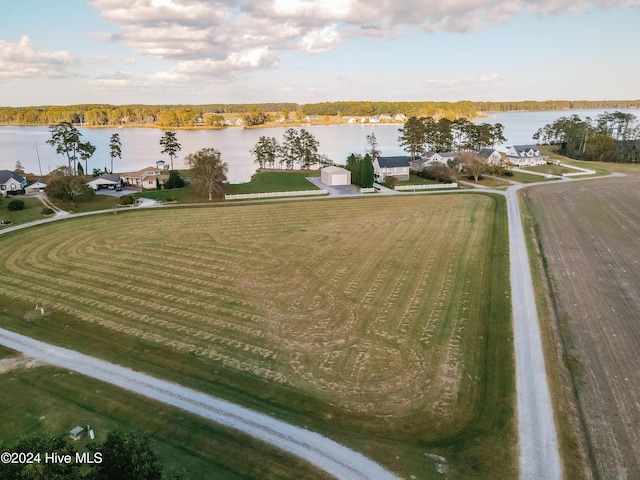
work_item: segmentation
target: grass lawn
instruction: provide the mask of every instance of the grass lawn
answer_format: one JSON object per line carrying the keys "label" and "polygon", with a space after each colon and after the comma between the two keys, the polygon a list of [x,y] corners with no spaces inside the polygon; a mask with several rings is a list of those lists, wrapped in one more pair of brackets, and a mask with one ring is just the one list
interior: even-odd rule
{"label": "grass lawn", "polygon": [[627,174],[640,174],[640,164],[615,163],[574,160],[568,157],[553,152],[553,147],[543,145],[538,147],[542,154],[549,156],[550,159],[554,160],[558,160],[566,164],[587,169],[591,169],[596,171],[598,175],[609,175],[615,172]]}
{"label": "grass lawn", "polygon": [[[460,195],[375,197],[211,208],[140,210],[128,214],[69,219],[0,237],[0,326],[158,376],[316,430],[364,453],[404,478],[442,479],[428,453],[447,457],[451,478],[516,478],[517,464],[514,412],[514,370],[512,342],[506,202],[503,197],[475,193]],[[48,316],[33,317],[33,304],[45,305]]]}
{"label": "grass lawn", "polygon": [[512,180],[521,183],[532,183],[556,180],[551,178],[546,178],[542,176],[538,175],[524,173],[520,172],[512,171],[511,170],[512,176],[502,176],[506,180]]}
{"label": "grass lawn", "polygon": [[580,173],[580,170],[565,167],[560,165],[548,164],[549,165],[544,165],[525,167],[521,167],[525,170],[547,174],[556,175],[560,176],[565,173]]}
{"label": "grass lawn", "polygon": [[417,175],[410,174],[410,176],[408,180],[399,182],[398,186],[399,185],[415,185],[434,184],[441,183],[434,180],[426,179],[421,177]]}
{"label": "grass lawn", "polygon": [[208,202],[208,196],[202,193],[192,186],[185,186],[185,187],[167,190],[151,190],[137,193],[133,193],[136,198],[148,198],[159,201],[167,201],[171,198],[179,204],[198,203]]}
{"label": "grass lawn", "polygon": [[[91,425],[99,442],[103,442],[108,432],[117,428],[127,431],[133,429],[148,432],[152,439],[152,447],[164,468],[165,478],[186,470],[189,480],[222,480],[277,478],[329,478],[328,476],[299,460],[251,438],[177,409],[75,373],[47,366],[27,368],[21,367],[0,374],[0,385],[4,392],[0,399],[0,440],[12,442],[23,433],[65,434],[76,425]],[[89,440],[87,436],[72,444],[80,452],[84,451]]]}
{"label": "grass lawn", "polygon": [[119,198],[107,195],[96,195],[91,198],[86,200],[79,200],[75,202],[50,199],[58,208],[71,213],[80,213],[92,211],[111,209],[115,205],[119,203]]}
{"label": "grass lawn", "polygon": [[307,190],[318,190],[319,188],[307,180],[306,177],[316,176],[320,176],[320,170],[307,170],[305,171],[266,171],[258,172],[252,176],[251,181],[243,184],[228,184],[225,188],[225,193],[231,194],[262,193]]}
{"label": "grass lawn", "polygon": [[460,179],[473,184],[481,185],[489,187],[507,187],[512,184],[499,178],[495,178],[491,176],[487,176],[485,175],[480,178],[477,182],[472,177],[470,178],[465,176]]}
{"label": "grass lawn", "polygon": [[[22,195],[18,196],[14,196],[2,197],[0,194],[0,220],[7,222],[12,222],[12,225],[15,225],[26,223],[44,218],[46,218],[42,213],[44,206],[38,199]],[[17,211],[9,211],[7,207],[10,202],[15,199],[24,201],[25,209]],[[11,225],[0,225],[0,230],[7,227]]]}

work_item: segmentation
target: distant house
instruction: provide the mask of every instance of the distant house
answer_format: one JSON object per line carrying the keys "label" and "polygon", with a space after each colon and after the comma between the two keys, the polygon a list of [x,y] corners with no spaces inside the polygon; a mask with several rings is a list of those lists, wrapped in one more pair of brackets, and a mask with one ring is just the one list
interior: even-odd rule
{"label": "distant house", "polygon": [[39,179],[27,185],[24,190],[25,190],[25,194],[35,194],[44,192],[44,190],[47,185],[44,179]]}
{"label": "distant house", "polygon": [[107,173],[105,173],[97,177],[92,178],[91,180],[87,182],[87,185],[95,191],[106,188],[110,189],[114,189],[117,185],[121,185],[122,181],[120,177]]}
{"label": "distant house", "polygon": [[496,165],[500,163],[502,159],[501,154],[496,149],[490,148],[482,148],[477,153],[480,157],[486,160],[489,165]]}
{"label": "distant house", "polygon": [[244,125],[244,121],[240,118],[238,118],[232,123],[236,126],[242,126]]}
{"label": "distant house", "polygon": [[400,114],[396,114],[394,118],[396,122],[397,121],[402,121],[402,122],[406,120],[406,118],[405,114],[399,113]]}
{"label": "distant house", "polygon": [[347,120],[346,119],[347,123],[351,124],[356,123],[356,119],[352,117],[350,117]]}
{"label": "distant house", "polygon": [[541,154],[536,145],[514,145],[512,146],[508,146],[506,154],[509,162],[516,166],[531,166],[544,165],[548,162],[548,157]]}
{"label": "distant house", "polygon": [[374,116],[375,117],[370,117],[369,122],[370,123],[376,123],[374,124],[380,123],[380,119],[379,118]]}
{"label": "distant house", "polygon": [[381,122],[382,121],[387,122],[391,121],[391,115],[387,114],[381,114],[379,118]]}
{"label": "distant house", "polygon": [[411,169],[418,172],[423,170],[423,169],[432,165],[435,163],[440,163],[448,166],[450,160],[454,160],[458,154],[455,152],[431,152],[431,151],[424,154],[419,158],[411,162]]}
{"label": "distant house", "polygon": [[169,175],[163,174],[161,169],[152,167],[148,167],[136,172],[125,173],[120,176],[125,185],[140,187],[145,190],[156,189],[160,185],[164,185],[169,178]]}
{"label": "distant house", "polygon": [[317,122],[319,117],[311,115],[307,115],[306,118],[306,122]]}
{"label": "distant house", "polygon": [[8,170],[0,170],[0,193],[5,196],[11,194],[16,195],[14,194],[22,193],[27,183],[24,177]]}
{"label": "distant house", "polygon": [[321,182],[328,186],[347,185],[351,185],[351,172],[343,168],[335,166],[330,166],[322,169],[321,172]]}
{"label": "distant house", "polygon": [[374,161],[374,170],[375,176],[378,181],[383,181],[387,177],[392,176],[400,180],[409,180],[409,171],[410,167],[408,157],[404,156],[382,157],[378,156]]}

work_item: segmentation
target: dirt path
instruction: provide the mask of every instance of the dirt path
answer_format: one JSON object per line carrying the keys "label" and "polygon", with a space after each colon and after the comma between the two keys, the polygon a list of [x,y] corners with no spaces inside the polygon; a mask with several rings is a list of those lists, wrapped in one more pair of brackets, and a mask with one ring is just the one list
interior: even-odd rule
{"label": "dirt path", "polygon": [[562,473],[550,394],[546,374],[544,357],[528,254],[517,197],[517,190],[526,186],[521,185],[508,188],[507,193],[510,246],[512,304],[514,323],[514,342],[516,358],[516,380],[521,479],[541,479],[550,480],[562,478]]}
{"label": "dirt path", "polygon": [[69,350],[40,342],[0,328],[0,344],[20,352],[29,357],[101,380],[158,401],[180,408],[189,412],[241,431],[297,456],[340,479],[372,479],[381,480],[398,478],[379,465],[361,454],[316,433],[286,423],[273,418],[190,389],[137,372]]}

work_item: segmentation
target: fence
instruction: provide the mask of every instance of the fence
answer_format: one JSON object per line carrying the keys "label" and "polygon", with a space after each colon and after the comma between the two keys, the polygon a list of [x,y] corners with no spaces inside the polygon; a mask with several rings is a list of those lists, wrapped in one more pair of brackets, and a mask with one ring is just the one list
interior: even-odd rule
{"label": "fence", "polygon": [[363,188],[365,187],[361,188],[360,189],[360,193],[375,193],[377,190],[374,188],[373,187],[369,188]]}
{"label": "fence", "polygon": [[283,197],[308,196],[319,195],[327,195],[329,191],[325,190],[306,190],[302,191],[273,192],[258,193],[244,194],[235,194],[225,195],[225,200],[233,200],[256,199],[268,198]]}
{"label": "fence", "polygon": [[579,172],[571,173],[563,173],[562,176],[570,177],[573,176],[588,175],[592,175],[597,173],[595,170],[587,169],[571,165],[567,165],[560,163],[561,166],[577,170],[579,170]]}
{"label": "fence", "polygon": [[404,185],[396,186],[394,189],[398,191],[406,191],[429,190],[440,189],[457,188],[458,184],[455,182],[452,183],[444,184],[433,184],[411,185]]}

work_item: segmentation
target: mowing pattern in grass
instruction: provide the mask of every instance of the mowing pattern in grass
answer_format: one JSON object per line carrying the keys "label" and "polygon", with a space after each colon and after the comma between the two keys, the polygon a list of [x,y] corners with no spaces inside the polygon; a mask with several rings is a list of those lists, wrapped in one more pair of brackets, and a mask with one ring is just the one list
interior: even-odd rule
{"label": "mowing pattern in grass", "polygon": [[[349,202],[327,205],[311,203],[217,210],[187,210],[86,219],[3,238],[1,278],[7,295],[41,304],[125,334],[141,338],[282,384],[289,384],[345,408],[385,416],[402,416],[416,408],[426,408],[426,416],[439,423],[473,406],[476,367],[472,361],[479,353],[468,339],[476,327],[480,291],[486,235],[483,228],[469,228],[472,220],[481,225],[492,201],[483,197],[446,198]],[[370,209],[376,216],[363,215],[363,209]]]}

